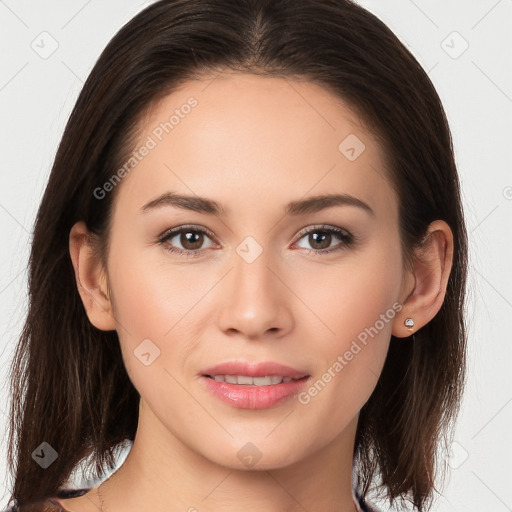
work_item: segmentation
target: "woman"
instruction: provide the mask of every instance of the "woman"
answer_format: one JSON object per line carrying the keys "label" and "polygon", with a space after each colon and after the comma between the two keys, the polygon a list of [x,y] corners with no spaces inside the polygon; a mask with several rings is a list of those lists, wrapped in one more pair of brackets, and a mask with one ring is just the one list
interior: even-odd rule
{"label": "woman", "polygon": [[[36,222],[30,264],[30,308],[11,373],[13,398],[9,460],[14,475],[13,510],[123,511],[336,510],[374,510],[367,497],[376,484],[392,504],[410,502],[416,511],[428,510],[433,495],[436,454],[457,412],[464,381],[465,355],[464,304],[467,241],[449,129],[440,100],[422,67],[382,22],[362,8],[346,0],[162,1],[147,7],[116,34],[92,70],[65,129]],[[78,464],[90,457],[99,477],[105,468],[114,469],[114,449],[127,440],[134,443],[123,465],[94,489],[65,490],[66,481]]]}

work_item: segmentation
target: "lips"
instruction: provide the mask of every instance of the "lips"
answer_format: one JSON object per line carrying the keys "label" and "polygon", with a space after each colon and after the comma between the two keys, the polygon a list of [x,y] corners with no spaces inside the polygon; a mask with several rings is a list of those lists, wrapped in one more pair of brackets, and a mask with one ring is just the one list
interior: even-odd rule
{"label": "lips", "polygon": [[206,369],[201,372],[202,375],[212,377],[223,375],[232,376],[262,377],[273,376],[279,376],[283,378],[287,377],[296,380],[300,379],[308,375],[308,373],[297,369],[274,362],[269,362],[253,363],[245,361],[231,361],[214,366]]}
{"label": "lips", "polygon": [[225,363],[203,370],[201,380],[207,390],[222,401],[234,407],[244,409],[263,409],[272,407],[285,401],[298,394],[310,376],[306,372],[274,362],[252,363],[241,361],[234,361]]}

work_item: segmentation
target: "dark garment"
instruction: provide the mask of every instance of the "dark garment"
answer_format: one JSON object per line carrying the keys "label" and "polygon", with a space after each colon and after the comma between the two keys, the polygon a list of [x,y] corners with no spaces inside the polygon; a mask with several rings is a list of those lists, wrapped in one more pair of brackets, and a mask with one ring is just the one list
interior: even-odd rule
{"label": "dark garment", "polygon": [[69,512],[54,499],[56,498],[60,498],[64,499],[76,497],[86,494],[91,488],[84,488],[82,489],[62,489],[57,492],[56,496],[42,501],[21,506],[15,504],[3,512]]}
{"label": "dark garment", "polygon": [[[14,506],[4,511],[5,512],[70,512],[52,498],[45,499],[47,500],[36,503],[20,507]],[[86,488],[82,489],[75,489],[67,490],[63,489],[59,491],[55,497],[65,499],[81,496],[87,493],[92,488]],[[379,512],[375,507],[360,500],[360,499],[356,494],[360,508],[364,512]]]}

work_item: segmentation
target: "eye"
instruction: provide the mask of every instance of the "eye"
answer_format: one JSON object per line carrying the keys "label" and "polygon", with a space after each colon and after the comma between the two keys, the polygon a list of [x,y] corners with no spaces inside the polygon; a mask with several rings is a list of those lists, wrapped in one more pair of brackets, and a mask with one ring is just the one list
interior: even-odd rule
{"label": "eye", "polygon": [[[321,225],[309,228],[300,232],[298,246],[304,249],[310,254],[316,255],[329,253],[335,251],[341,250],[350,246],[355,242],[355,237],[345,229],[332,226]],[[208,230],[194,226],[182,226],[170,229],[165,232],[159,237],[158,242],[167,251],[189,257],[193,257],[200,256],[205,249],[203,245],[206,239],[210,240],[215,237]],[[313,248],[302,247],[299,243],[302,239],[306,239],[306,243],[310,244]],[[333,246],[330,244],[338,238],[341,242]],[[219,247],[219,245],[212,242],[210,247]],[[178,243],[181,247],[175,247]]]}
{"label": "eye", "polygon": [[[345,229],[332,226],[320,225],[322,226],[314,226],[298,233],[300,237],[299,241],[306,237],[306,243],[313,247],[312,249],[298,245],[305,249],[310,254],[324,254],[344,249],[352,245],[355,241],[355,237]],[[341,240],[341,242],[334,246],[330,245],[336,239]]]}
{"label": "eye", "polygon": [[[202,247],[206,238],[211,240],[212,234],[207,230],[193,226],[182,226],[168,230],[160,237],[158,241],[164,248],[170,252],[179,254],[191,257],[200,256],[204,249]],[[176,243],[182,246],[180,247],[175,247]],[[176,241],[172,243],[171,242],[174,238]],[[215,243],[211,246],[215,247]]]}

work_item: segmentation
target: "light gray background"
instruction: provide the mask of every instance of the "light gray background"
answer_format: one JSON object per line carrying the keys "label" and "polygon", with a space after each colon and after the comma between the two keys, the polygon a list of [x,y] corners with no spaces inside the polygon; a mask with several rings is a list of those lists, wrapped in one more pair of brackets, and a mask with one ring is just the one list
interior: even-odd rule
{"label": "light gray background", "polygon": [[[512,407],[510,322],[512,309],[511,244],[512,210],[512,67],[512,0],[379,0],[361,0],[361,4],[381,18],[409,48],[427,70],[443,101],[451,126],[462,185],[471,247],[468,312],[469,326],[469,378],[461,415],[456,429],[450,477],[434,507],[435,511],[496,512],[512,510],[512,489],[510,482],[512,459],[511,441]],[[0,329],[2,340],[0,347],[0,409],[1,453],[6,454],[8,398],[6,374],[26,311],[26,268],[32,226],[63,128],[85,79],[103,48],[118,29],[150,2],[102,0],[42,1],[0,0],[1,45],[0,68],[0,142],[1,146],[0,199]],[[0,457],[0,510],[6,502],[11,483],[7,473],[5,457]]]}

